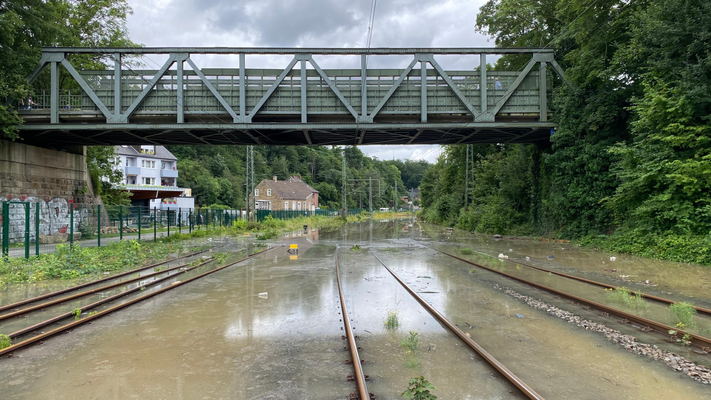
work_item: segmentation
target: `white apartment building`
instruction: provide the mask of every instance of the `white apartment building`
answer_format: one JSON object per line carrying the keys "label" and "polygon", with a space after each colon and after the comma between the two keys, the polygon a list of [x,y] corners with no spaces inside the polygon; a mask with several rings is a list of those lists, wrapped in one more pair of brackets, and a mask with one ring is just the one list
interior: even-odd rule
{"label": "white apartment building", "polygon": [[177,158],[163,146],[145,145],[122,145],[115,147],[116,154],[119,159],[116,168],[122,170],[124,177],[123,188],[132,194],[131,199],[132,205],[156,208],[161,210],[176,209],[189,210],[194,209],[194,200],[191,196],[190,189],[178,188],[177,183],[178,174],[177,165]]}

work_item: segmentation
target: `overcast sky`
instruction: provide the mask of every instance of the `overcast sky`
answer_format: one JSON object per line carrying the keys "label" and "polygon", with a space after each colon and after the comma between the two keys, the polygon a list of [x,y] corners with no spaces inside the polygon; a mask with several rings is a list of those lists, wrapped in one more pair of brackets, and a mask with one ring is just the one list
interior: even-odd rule
{"label": "overcast sky", "polygon": [[[243,47],[260,46],[275,47],[366,47],[371,0],[128,0],[135,13],[127,19],[131,39],[146,46]],[[378,0],[370,47],[489,47],[494,45],[487,38],[474,32],[474,25],[478,9],[486,0]],[[425,159],[433,163],[439,154],[439,146],[404,146],[361,146],[362,152],[380,159]],[[316,58],[322,68],[359,68],[359,57],[324,57]],[[449,56],[437,59],[444,68],[470,69],[478,66],[478,57]],[[291,57],[265,57],[248,57],[247,68],[271,67],[284,68]],[[237,67],[236,58],[225,56],[192,57],[200,67]],[[369,67],[406,68],[411,59],[390,56],[370,57]],[[148,66],[161,64],[163,59],[156,57],[148,61]]]}

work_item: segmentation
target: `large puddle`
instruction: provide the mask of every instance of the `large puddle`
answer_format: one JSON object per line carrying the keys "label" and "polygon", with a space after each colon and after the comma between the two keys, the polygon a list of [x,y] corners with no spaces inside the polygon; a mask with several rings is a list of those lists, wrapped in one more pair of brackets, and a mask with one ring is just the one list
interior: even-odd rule
{"label": "large puddle", "polygon": [[[549,399],[711,399],[710,389],[659,363],[632,354],[611,343],[602,335],[586,331],[516,301],[492,286],[497,283],[514,288],[524,294],[537,296],[537,292],[485,271],[470,273],[468,265],[418,246],[411,220],[354,224],[328,232],[295,232],[279,240],[280,244],[299,244],[299,255],[288,254],[285,247],[279,247],[86,325],[0,360],[1,399],[81,399],[85,398],[200,399],[347,399],[356,387],[345,378],[353,373],[343,336],[334,259],[338,251],[344,294],[359,346],[364,372],[370,376],[369,389],[379,399],[401,399],[409,378],[423,375],[436,386],[439,399],[498,399],[521,398],[515,388],[419,305],[372,256],[374,252],[433,305],[539,393]],[[420,345],[412,352],[400,342],[415,331]],[[396,313],[399,324],[393,330],[384,326],[389,312]],[[564,257],[555,257],[562,270],[572,269]],[[461,237],[466,246],[475,247],[472,237]],[[476,250],[489,253],[499,251],[483,245]],[[11,321],[16,327],[33,321]],[[450,234],[446,247],[457,241]],[[534,254],[535,242],[525,253]],[[350,250],[357,242],[362,250]],[[565,250],[572,257],[577,250]]]}

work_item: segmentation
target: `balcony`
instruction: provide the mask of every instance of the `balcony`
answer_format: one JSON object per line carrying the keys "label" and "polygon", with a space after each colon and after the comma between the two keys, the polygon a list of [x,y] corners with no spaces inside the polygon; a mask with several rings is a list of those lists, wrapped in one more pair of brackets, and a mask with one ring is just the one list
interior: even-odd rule
{"label": "balcony", "polygon": [[133,175],[137,176],[140,175],[140,167],[130,166],[126,166],[124,170],[124,173],[126,176]]}
{"label": "balcony", "polygon": [[160,172],[160,176],[162,177],[173,178],[177,178],[178,176],[178,171],[174,169],[161,169]]}

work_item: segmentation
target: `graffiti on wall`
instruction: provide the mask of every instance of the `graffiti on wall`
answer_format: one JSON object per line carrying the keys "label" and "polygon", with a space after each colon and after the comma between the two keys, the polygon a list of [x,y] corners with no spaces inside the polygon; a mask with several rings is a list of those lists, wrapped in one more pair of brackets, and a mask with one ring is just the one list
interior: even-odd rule
{"label": "graffiti on wall", "polygon": [[[0,197],[0,203],[9,201],[9,239],[11,243],[21,242],[25,241],[25,228],[29,225],[29,234],[31,243],[36,240],[36,228],[37,204],[39,202],[39,236],[52,236],[69,233],[71,220],[70,207],[74,205],[70,199],[56,198],[44,200],[33,197],[27,197],[22,200]],[[82,208],[75,208],[73,218],[74,232],[78,232],[79,225],[88,218],[89,210]],[[29,224],[26,221],[26,208],[29,204]]]}

